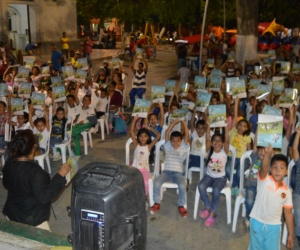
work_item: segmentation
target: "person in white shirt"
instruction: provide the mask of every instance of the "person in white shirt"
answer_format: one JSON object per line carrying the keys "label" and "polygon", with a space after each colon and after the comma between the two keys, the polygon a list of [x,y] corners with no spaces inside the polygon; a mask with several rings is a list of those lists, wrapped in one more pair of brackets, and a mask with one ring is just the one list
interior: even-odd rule
{"label": "person in white shirt", "polygon": [[188,82],[189,80],[190,74],[191,76],[190,69],[185,66],[187,66],[186,61],[183,61],[181,64],[182,67],[178,70],[177,77],[177,79],[178,77],[180,82]]}
{"label": "person in white shirt", "polygon": [[97,90],[95,90],[96,99],[95,101],[96,115],[98,119],[102,116],[106,114],[108,110],[108,106],[110,101],[110,97],[108,96],[107,89],[103,88],[100,89],[100,94],[98,93],[99,91]]}

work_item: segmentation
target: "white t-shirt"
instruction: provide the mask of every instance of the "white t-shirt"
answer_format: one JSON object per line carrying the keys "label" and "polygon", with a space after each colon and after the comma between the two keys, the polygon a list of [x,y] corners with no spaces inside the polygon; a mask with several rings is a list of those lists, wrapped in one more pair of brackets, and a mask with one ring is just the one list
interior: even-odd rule
{"label": "white t-shirt", "polygon": [[33,130],[33,134],[34,134],[38,137],[39,143],[40,148],[46,149],[47,147],[47,143],[49,139],[50,135],[50,133],[47,129],[46,127],[42,132],[41,132],[36,129],[36,127],[34,127]]}
{"label": "white t-shirt", "polygon": [[96,96],[96,110],[100,112],[106,112],[107,110],[107,105],[108,105],[110,101],[110,97],[101,98],[100,94],[97,98]]}
{"label": "white t-shirt", "polygon": [[140,169],[148,170],[149,172],[149,157],[150,153],[148,147],[148,145],[142,146],[138,144],[134,151],[134,157],[133,161],[132,166],[137,168]]}
{"label": "white t-shirt", "polygon": [[73,122],[79,114],[80,116],[80,111],[81,107],[80,105],[76,105],[76,103],[74,103],[74,107],[71,108],[67,103],[68,107],[68,119],[67,123],[71,123],[71,121],[70,117],[72,117]]}
{"label": "white t-shirt", "polygon": [[226,172],[225,173],[225,168],[227,160],[227,156],[224,150],[222,149],[219,153],[213,152],[207,165],[207,174],[213,178],[219,178],[225,176]]}
{"label": "white t-shirt", "polygon": [[281,225],[281,219],[282,211],[283,207],[288,208],[293,208],[292,197],[291,192],[284,182],[282,182],[283,186],[279,187],[275,181],[272,176],[268,175],[263,179],[261,179],[258,173],[257,182],[257,194],[255,202],[252,210],[249,216],[255,219],[264,224],[275,225]]}
{"label": "white t-shirt", "polygon": [[77,120],[78,122],[83,121],[85,122],[83,123],[87,123],[88,122],[87,117],[95,115],[95,112],[94,107],[89,106],[87,109],[84,109],[82,105],[81,106],[80,108],[79,106],[79,115],[80,113],[78,120]]}
{"label": "white t-shirt", "polygon": [[189,81],[189,77],[191,73],[190,74],[190,69],[186,67],[181,67],[178,71],[177,75],[180,76],[180,82],[187,82]]}
{"label": "white t-shirt", "polygon": [[17,126],[14,126],[15,130],[15,132],[22,130],[25,130],[30,128],[30,124],[29,122],[25,123],[21,126],[18,124],[17,120],[17,116],[13,116],[12,118],[12,122],[16,122],[17,124]]}
{"label": "white t-shirt", "polygon": [[[200,149],[202,148],[204,151],[204,157],[208,156],[207,155],[206,148],[206,133],[204,133],[202,137],[199,137],[197,133],[196,129],[195,129],[192,134],[191,137],[192,141],[191,150],[190,154],[196,155],[200,155]],[[211,137],[213,133],[213,132],[211,130],[210,135]]]}

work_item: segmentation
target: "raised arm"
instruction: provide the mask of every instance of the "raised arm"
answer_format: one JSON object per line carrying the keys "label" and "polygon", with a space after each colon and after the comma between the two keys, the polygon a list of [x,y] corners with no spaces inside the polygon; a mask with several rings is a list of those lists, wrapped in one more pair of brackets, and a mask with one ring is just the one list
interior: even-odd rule
{"label": "raised arm", "polygon": [[46,124],[46,128],[49,133],[50,130],[50,126],[49,111],[49,106],[48,108],[45,104],[44,107],[44,113]]}
{"label": "raised arm", "polygon": [[269,147],[265,149],[265,153],[264,157],[262,161],[261,167],[259,171],[259,175],[260,179],[263,179],[268,175],[269,169],[270,160],[272,155],[273,149],[271,144],[269,144]]}
{"label": "raised arm", "polygon": [[211,149],[211,145],[210,130],[210,120],[211,119],[207,118],[206,123],[207,123],[206,134],[206,152],[207,152]]}
{"label": "raised arm", "polygon": [[195,129],[195,117],[197,113],[197,110],[195,105],[191,119],[191,126],[190,124],[191,128],[191,133],[193,133]]}
{"label": "raised arm", "polygon": [[168,142],[170,138],[169,135],[172,130],[176,124],[178,124],[180,121],[178,119],[174,121],[168,128],[165,133],[165,142]]}
{"label": "raised arm", "polygon": [[296,113],[295,111],[295,107],[293,106],[292,105],[289,109],[290,114],[289,118],[289,122],[288,127],[286,131],[285,138],[286,136],[287,141],[290,141],[290,136],[291,138],[292,131],[294,124],[294,114]]}
{"label": "raised arm", "polygon": [[143,56],[143,60],[145,68],[143,69],[146,71],[148,71],[148,65],[146,61],[144,54]]}
{"label": "raised arm", "polygon": [[134,74],[135,70],[135,66],[134,68],[137,57],[135,56],[133,61],[131,65],[131,69],[133,72]]}
{"label": "raised arm", "polygon": [[187,123],[185,120],[183,121],[182,122],[184,130],[184,141],[187,145],[189,142],[189,130],[187,124]]}
{"label": "raised arm", "polygon": [[234,110],[234,115],[231,126],[230,130],[234,127],[236,126],[237,121],[238,117],[238,113],[239,99],[237,98],[235,99]]}
{"label": "raised arm", "polygon": [[174,94],[170,97],[168,105],[168,113],[170,117],[171,111],[171,106],[174,98]]}
{"label": "raised arm", "polygon": [[293,153],[293,158],[295,162],[299,159],[299,154],[298,147],[299,143],[300,131],[300,127],[298,127],[296,131],[295,139],[294,140],[292,149]]}
{"label": "raised arm", "polygon": [[160,122],[159,122],[161,127],[163,127],[164,123],[164,113],[163,104],[160,102],[158,102],[158,103],[160,110]]}
{"label": "raised arm", "polygon": [[224,145],[224,150],[227,155],[228,155],[229,149],[229,131],[228,126],[225,126],[225,136],[224,140],[225,138]]}
{"label": "raised arm", "polygon": [[139,118],[137,115],[134,117],[134,119],[131,125],[131,129],[130,132],[131,138],[133,142],[134,147],[136,147],[138,145],[138,141],[137,141],[135,133],[135,129],[137,121]]}
{"label": "raised arm", "polygon": [[155,138],[154,139],[148,146],[149,151],[151,151],[151,150],[156,143],[160,140],[161,134],[156,130],[148,126],[143,126],[146,128],[151,132],[153,132],[155,134]]}
{"label": "raised arm", "polygon": [[80,102],[78,96],[79,89],[80,83],[80,81],[79,81],[77,82],[76,82],[75,97],[75,101],[76,105],[79,105]]}
{"label": "raised arm", "polygon": [[29,120],[31,128],[34,129],[35,126],[34,125],[32,118],[34,110],[33,106],[32,105],[28,105],[29,115]]}

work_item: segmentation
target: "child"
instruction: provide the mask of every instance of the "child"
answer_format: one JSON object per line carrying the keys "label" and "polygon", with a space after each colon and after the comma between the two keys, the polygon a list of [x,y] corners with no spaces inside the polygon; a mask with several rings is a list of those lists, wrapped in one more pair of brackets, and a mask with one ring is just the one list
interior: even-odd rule
{"label": "child", "polygon": [[29,105],[29,119],[30,125],[34,135],[36,135],[37,139],[38,139],[39,147],[36,149],[35,156],[40,155],[45,153],[47,148],[47,144],[50,136],[49,131],[50,133],[50,126],[49,122],[48,107],[47,109],[45,105],[44,108],[44,112],[45,118],[37,118],[33,123],[32,117],[34,110],[33,106]]}
{"label": "child", "polygon": [[[149,189],[148,182],[150,177],[149,174],[149,161],[148,161],[151,149],[152,149],[155,144],[160,138],[160,133],[156,130],[151,127],[147,126],[144,127],[139,130],[137,136],[135,136],[134,130],[136,126],[137,120],[139,119],[138,116],[135,116],[133,122],[131,126],[131,137],[135,148],[134,153],[134,157],[132,166],[133,166],[139,169],[143,176],[144,180],[145,187],[145,191],[146,197],[148,194],[148,187]],[[152,142],[151,140],[150,131],[154,133],[156,135],[154,140]]]}
{"label": "child", "polygon": [[95,90],[95,94],[97,98],[96,99],[96,114],[98,120],[101,116],[105,115],[108,109],[107,106],[109,105],[110,99],[108,95],[107,90],[106,88],[100,88],[100,94],[99,96],[98,89]]}
{"label": "child", "polygon": [[[265,149],[265,155],[263,158],[261,166],[257,178],[257,196],[252,210],[250,214],[250,237],[249,250],[264,249],[280,250],[281,228],[281,222],[282,210],[283,210],[288,231],[287,249],[292,249],[294,245],[293,239],[294,237],[294,227],[292,210],[293,206],[291,193],[289,189],[285,184],[283,180],[288,171],[288,161],[287,157],[281,154],[276,154],[271,158],[273,150],[271,143],[269,147]],[[271,166],[270,163],[270,158],[271,160]]]}
{"label": "child", "polygon": [[[200,195],[200,197],[204,204],[205,209],[200,212],[199,216],[206,219],[204,224],[208,227],[213,226],[217,216],[216,213],[217,208],[220,198],[220,194],[223,188],[225,187],[227,180],[225,169],[229,147],[229,142],[228,127],[225,127],[225,139],[222,134],[215,133],[210,140],[210,125],[209,118],[207,123],[206,140],[206,151],[209,152],[207,162],[207,170],[206,174],[198,184],[198,188]],[[213,187],[212,196],[212,200],[210,203],[208,195],[206,191],[208,187]]]}
{"label": "child", "polygon": [[9,116],[9,114],[6,110],[6,103],[2,101],[0,101],[0,149],[1,151],[5,150],[6,145],[5,138],[5,125],[8,120]]}
{"label": "child", "polygon": [[[154,113],[148,113],[148,117],[144,120],[144,126],[146,125],[150,127],[159,132],[159,134],[161,133],[163,125],[164,125],[164,113],[163,106],[161,102],[158,102],[159,107],[160,111],[160,121],[158,121],[158,115]],[[156,137],[156,133],[155,135],[151,130],[150,132],[150,136],[151,134],[152,139]]]}
{"label": "child", "polygon": [[155,204],[149,209],[154,212],[159,212],[160,208],[160,192],[162,184],[166,182],[173,182],[178,185],[179,195],[178,206],[178,210],[182,217],[187,217],[188,213],[185,207],[186,201],[186,180],[183,174],[185,171],[183,168],[183,163],[188,153],[189,145],[188,146],[189,136],[188,128],[185,120],[181,122],[183,126],[184,130],[184,141],[183,136],[179,131],[175,131],[171,133],[170,140],[169,135],[175,125],[181,121],[175,120],[169,127],[166,132],[164,148],[166,156],[165,161],[163,173],[154,180],[153,187],[154,194],[153,199]]}
{"label": "child", "polygon": [[184,61],[181,63],[181,67],[178,71],[177,75],[177,79],[179,79],[179,82],[188,82],[189,80],[189,78],[191,74],[190,69],[185,66],[187,66],[186,61]]}

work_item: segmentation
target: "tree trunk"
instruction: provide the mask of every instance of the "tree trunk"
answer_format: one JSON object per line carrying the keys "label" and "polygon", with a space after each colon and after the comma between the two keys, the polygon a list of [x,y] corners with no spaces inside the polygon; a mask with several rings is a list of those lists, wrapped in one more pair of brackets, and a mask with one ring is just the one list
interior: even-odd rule
{"label": "tree trunk", "polygon": [[243,66],[246,61],[257,60],[258,58],[257,48],[258,34],[259,9],[259,0],[236,0],[237,20],[237,26],[236,49],[236,58],[237,62]]}
{"label": "tree trunk", "polygon": [[148,31],[148,22],[146,22],[145,26],[145,30],[144,35],[146,38]]}

